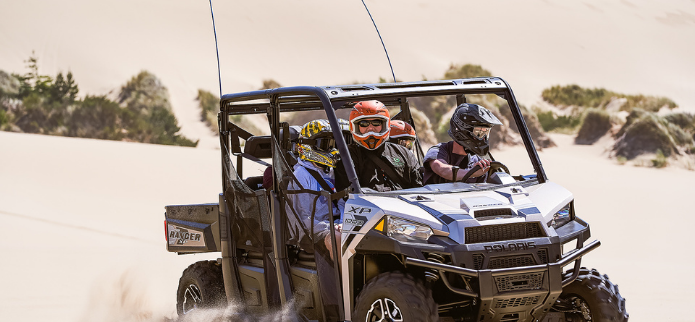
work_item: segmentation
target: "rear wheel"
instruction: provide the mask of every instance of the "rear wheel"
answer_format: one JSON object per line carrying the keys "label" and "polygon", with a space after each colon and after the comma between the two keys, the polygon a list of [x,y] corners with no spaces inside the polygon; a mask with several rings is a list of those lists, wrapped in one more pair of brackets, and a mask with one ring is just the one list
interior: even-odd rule
{"label": "rear wheel", "polygon": [[221,267],[216,261],[201,261],[190,265],[183,273],[180,279],[177,294],[177,314],[184,315],[201,308],[208,308],[223,307],[226,303],[226,298]]}
{"label": "rear wheel", "polygon": [[437,305],[434,301],[430,290],[424,286],[422,282],[416,280],[410,276],[399,272],[390,272],[381,274],[369,281],[356,299],[356,305],[351,321],[362,322],[393,321],[414,321],[431,322],[438,321],[438,312]]}
{"label": "rear wheel", "polygon": [[[567,321],[582,322],[590,321],[594,322],[615,321],[628,321],[629,314],[625,311],[625,300],[620,294],[617,286],[610,281],[607,275],[602,275],[595,269],[589,270],[585,268],[581,268],[577,279],[564,288],[562,293],[556,304],[552,308],[553,311],[565,313],[565,318]],[[563,279],[570,277],[573,273],[573,269],[564,274]]]}

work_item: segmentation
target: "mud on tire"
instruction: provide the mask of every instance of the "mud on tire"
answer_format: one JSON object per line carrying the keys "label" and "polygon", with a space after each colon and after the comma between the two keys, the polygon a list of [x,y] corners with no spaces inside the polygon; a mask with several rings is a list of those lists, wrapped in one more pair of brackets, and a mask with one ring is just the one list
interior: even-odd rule
{"label": "mud on tire", "polygon": [[438,308],[432,297],[431,290],[425,287],[423,283],[405,274],[398,272],[388,272],[379,275],[369,281],[360,293],[356,300],[355,309],[352,316],[352,321],[359,322],[370,322],[382,320],[387,321],[414,321],[431,322],[438,321]]}
{"label": "mud on tire", "polygon": [[189,266],[183,273],[180,279],[177,294],[177,312],[179,316],[184,315],[196,309],[207,308],[224,307],[226,303],[226,297],[223,282],[222,270],[220,265],[215,261],[200,261]]}
{"label": "mud on tire", "polygon": [[[565,312],[566,319],[573,321],[590,321],[594,322],[617,321],[628,321],[629,315],[626,311],[625,306],[625,300],[619,293],[618,286],[613,284],[609,279],[607,275],[602,275],[595,269],[589,269],[582,267],[576,280],[564,288],[557,303],[553,307],[553,311],[561,312]],[[563,279],[570,277],[574,270],[570,270],[563,275]]]}

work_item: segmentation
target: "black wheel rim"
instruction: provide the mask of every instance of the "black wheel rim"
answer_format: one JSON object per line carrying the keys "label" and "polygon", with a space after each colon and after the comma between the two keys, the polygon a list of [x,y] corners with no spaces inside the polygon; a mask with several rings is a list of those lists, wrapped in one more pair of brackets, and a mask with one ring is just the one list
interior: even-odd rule
{"label": "black wheel rim", "polygon": [[403,318],[401,310],[396,303],[392,300],[388,298],[379,298],[373,302],[369,310],[366,315],[365,321],[370,322],[402,322]]}
{"label": "black wheel rim", "polygon": [[564,298],[559,299],[557,303],[553,307],[552,311],[565,313],[566,318],[570,321],[583,321],[588,322],[593,321],[591,310],[589,304],[581,297],[575,295],[571,295]]}
{"label": "black wheel rim", "polygon": [[200,289],[196,285],[192,284],[185,289],[182,305],[182,310],[183,314],[187,314],[197,308],[202,301]]}

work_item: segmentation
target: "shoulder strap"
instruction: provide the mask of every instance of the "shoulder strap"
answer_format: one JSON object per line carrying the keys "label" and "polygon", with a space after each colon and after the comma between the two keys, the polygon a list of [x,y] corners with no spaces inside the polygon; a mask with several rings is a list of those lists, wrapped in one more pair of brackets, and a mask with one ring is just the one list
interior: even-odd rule
{"label": "shoulder strap", "polygon": [[305,167],[305,168],[319,184],[322,188],[323,189],[332,193],[335,192],[335,188],[330,187],[330,186],[320,174],[316,171]]}
{"label": "shoulder strap", "polygon": [[402,177],[395,172],[392,167],[386,164],[386,163],[373,153],[367,153],[367,156],[379,167],[384,171],[393,182],[399,185],[403,189],[407,187],[403,184]]}
{"label": "shoulder strap", "polygon": [[[332,194],[336,192],[336,189],[331,187],[321,175],[316,171],[312,169],[306,168],[305,168],[319,184],[322,188],[323,189],[331,193]],[[332,202],[336,209],[339,209],[337,200],[332,198]]]}

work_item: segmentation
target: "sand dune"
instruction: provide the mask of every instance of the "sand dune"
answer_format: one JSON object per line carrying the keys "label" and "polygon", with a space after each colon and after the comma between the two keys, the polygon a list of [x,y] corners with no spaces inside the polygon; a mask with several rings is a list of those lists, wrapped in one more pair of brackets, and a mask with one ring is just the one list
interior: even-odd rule
{"label": "sand dune", "polygon": [[[475,2],[450,0],[435,2],[421,0],[375,1],[367,1],[388,48],[397,78],[408,81],[440,78],[450,63],[478,63],[511,83],[521,103],[531,105],[537,101],[542,89],[557,84],[577,83],[586,87],[600,86],[623,93],[668,96],[690,111],[695,111],[695,60],[695,2],[685,0],[655,1],[639,0],[570,2],[553,0]],[[10,72],[24,73],[24,61],[35,49],[42,72],[53,75],[59,71],[72,70],[83,94],[103,94],[114,91],[143,68],[160,77],[171,93],[173,107],[187,137],[202,138],[201,146],[212,147],[217,142],[199,121],[194,98],[199,87],[218,94],[215,50],[209,9],[206,2],[150,1],[27,0],[23,1],[3,1],[0,13],[0,68]],[[391,74],[379,40],[360,1],[329,3],[317,0],[295,1],[260,0],[241,2],[214,1],[220,44],[223,92],[234,92],[258,89],[263,78],[272,78],[284,85],[334,85],[356,81],[371,82]]]}

